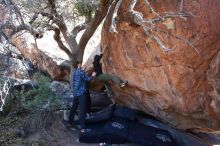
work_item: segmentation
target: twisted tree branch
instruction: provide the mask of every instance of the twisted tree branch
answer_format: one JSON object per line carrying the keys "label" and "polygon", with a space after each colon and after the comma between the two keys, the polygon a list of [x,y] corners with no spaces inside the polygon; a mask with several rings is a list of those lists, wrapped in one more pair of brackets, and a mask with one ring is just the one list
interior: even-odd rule
{"label": "twisted tree branch", "polygon": [[68,58],[72,58],[73,57],[71,52],[63,43],[60,36],[60,29],[59,28],[55,26],[51,26],[50,29],[51,31],[52,29],[55,33],[54,34],[54,39],[57,43],[61,50],[62,50],[70,57]]}
{"label": "twisted tree branch", "polygon": [[183,10],[183,4],[184,0],[181,0],[180,7],[179,11],[182,12]]}
{"label": "twisted tree branch", "polygon": [[115,31],[117,33],[115,19],[117,16],[118,11],[120,6],[122,2],[122,0],[119,0],[116,5],[115,8],[114,13],[113,11],[112,21],[110,26],[109,31],[110,32],[114,33]]}
{"label": "twisted tree branch", "polygon": [[76,38],[77,34],[82,30],[86,28],[87,24],[85,23],[75,26],[71,32],[72,36],[71,36],[73,39]]}
{"label": "twisted tree branch", "polygon": [[35,12],[32,18],[29,22],[29,24],[32,24],[38,17],[39,13],[37,12],[36,14]]}
{"label": "twisted tree branch", "polygon": [[153,12],[153,15],[154,13],[157,17],[161,17],[158,12],[155,11],[150,4],[148,0],[144,0],[145,4],[151,9],[149,10]]}
{"label": "twisted tree branch", "polygon": [[88,26],[85,31],[80,40],[79,45],[79,51],[78,60],[81,61],[82,61],[84,52],[86,45],[91,37],[94,33],[97,28],[105,17],[106,16],[110,5],[112,4],[113,0],[105,1],[107,0],[101,0],[100,3],[99,9],[96,10],[94,18],[93,18]]}
{"label": "twisted tree branch", "polygon": [[4,0],[4,2],[9,10],[12,10],[17,14],[15,15],[19,17],[22,24],[24,25],[25,24],[22,16],[21,13],[14,2],[11,0]]}
{"label": "twisted tree branch", "polygon": [[[171,49],[166,47],[159,37],[155,36],[150,33],[151,31],[160,32],[167,34],[169,34],[168,33],[164,31],[159,31],[161,30],[157,27],[153,25],[154,23],[161,22],[167,19],[168,18],[172,18],[176,17],[185,18],[190,16],[190,14],[185,13],[181,10],[183,10],[183,0],[181,0],[180,7],[180,11],[177,13],[171,12],[163,14],[165,15],[160,15],[153,9],[148,0],[144,0],[144,1],[153,13],[157,16],[156,18],[146,19],[143,18],[143,14],[134,10],[134,8],[137,2],[137,0],[132,0],[129,6],[130,19],[131,19],[134,24],[135,22],[135,24],[143,27],[145,34],[149,37],[148,41],[153,38],[160,47],[164,52],[169,52],[173,50]],[[197,48],[190,42],[186,39],[178,36],[172,35],[170,36],[172,36],[183,41],[191,47],[199,54],[199,52]]]}
{"label": "twisted tree branch", "polygon": [[26,24],[22,24],[18,26],[15,26],[9,23],[7,25],[7,23],[5,24],[0,24],[0,27],[2,30],[7,29],[11,30],[10,35],[8,36],[12,36],[17,33],[24,30],[28,31],[33,35],[36,37],[37,33],[38,35],[37,39],[38,38],[43,36],[38,34],[41,33],[33,29],[30,25]]}

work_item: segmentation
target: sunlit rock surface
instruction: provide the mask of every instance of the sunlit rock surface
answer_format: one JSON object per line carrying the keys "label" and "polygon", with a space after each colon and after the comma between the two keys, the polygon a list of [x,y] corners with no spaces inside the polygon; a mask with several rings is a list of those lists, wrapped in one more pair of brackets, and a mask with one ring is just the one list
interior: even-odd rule
{"label": "sunlit rock surface", "polygon": [[[160,30],[169,33],[168,35],[161,32],[152,32],[152,34],[158,37],[166,47],[171,48],[172,52],[165,52],[154,39],[150,38],[145,34],[142,26],[138,26],[129,21],[127,8],[131,0],[122,1],[116,20],[116,29],[118,33],[109,33],[113,9],[111,9],[105,21],[102,33],[101,47],[104,53],[104,71],[108,73],[113,73],[128,81],[128,86],[124,89],[114,88],[117,93],[115,100],[119,103],[144,111],[164,121],[173,125],[178,128],[185,129],[199,128],[216,130],[220,130],[220,38],[220,15],[218,15],[220,8],[220,0],[214,0],[207,1],[201,0],[184,0],[183,5],[183,11],[188,13],[190,16],[186,18],[175,17],[164,20],[166,21],[157,22],[155,26]],[[179,12],[181,0],[158,0],[150,2],[155,11],[162,15],[166,12]],[[137,3],[134,9],[139,12],[143,13],[145,19],[157,17],[150,12],[147,5],[142,0]]]}

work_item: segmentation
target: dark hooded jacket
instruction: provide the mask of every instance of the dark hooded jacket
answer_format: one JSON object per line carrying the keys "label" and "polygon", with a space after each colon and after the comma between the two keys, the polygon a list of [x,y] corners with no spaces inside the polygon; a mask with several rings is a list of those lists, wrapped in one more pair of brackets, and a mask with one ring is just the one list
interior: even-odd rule
{"label": "dark hooded jacket", "polygon": [[102,66],[100,62],[101,58],[102,58],[102,54],[98,55],[95,55],[94,58],[93,64],[94,72],[96,72],[96,76],[98,76],[103,73],[102,70]]}

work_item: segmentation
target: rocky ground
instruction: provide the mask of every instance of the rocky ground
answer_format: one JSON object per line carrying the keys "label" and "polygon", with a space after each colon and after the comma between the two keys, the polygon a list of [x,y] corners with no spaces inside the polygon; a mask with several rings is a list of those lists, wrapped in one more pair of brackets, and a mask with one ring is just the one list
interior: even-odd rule
{"label": "rocky ground", "polygon": [[[20,130],[21,124],[19,123],[23,123],[26,118],[27,114],[26,116],[9,116],[3,117],[3,115],[0,119],[0,131],[1,129],[0,138],[0,145],[3,146],[26,146],[30,145],[39,146],[37,145],[44,146],[62,146],[60,145],[67,146],[85,146],[90,144],[82,144],[78,142],[78,131],[75,131],[67,129],[62,123],[60,119],[55,120],[52,124],[53,125],[50,132],[42,130],[40,130],[28,135],[24,134],[21,134],[24,132]],[[98,144],[91,144],[91,146],[96,145]]]}
{"label": "rocky ground", "polygon": [[[41,129],[27,135],[25,133],[26,129],[24,129],[20,130],[23,125],[20,123],[24,123],[26,119],[27,120],[30,115],[26,114],[20,115],[15,115],[1,116],[0,119],[0,146],[97,146],[98,144],[99,143],[93,144],[80,143],[78,140],[78,136],[79,132],[76,130],[71,130],[66,128],[61,121],[62,117],[61,114],[57,113],[56,114],[54,118],[50,129]],[[138,146],[134,144],[121,144],[123,145],[118,145],[121,146]]]}

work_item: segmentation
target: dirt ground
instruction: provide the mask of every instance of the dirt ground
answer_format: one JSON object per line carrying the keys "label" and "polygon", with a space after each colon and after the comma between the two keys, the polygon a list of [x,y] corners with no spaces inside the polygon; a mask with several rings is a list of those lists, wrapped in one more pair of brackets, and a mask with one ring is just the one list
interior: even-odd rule
{"label": "dirt ground", "polygon": [[97,144],[84,144],[79,142],[78,139],[79,131],[75,130],[73,130],[66,128],[64,124],[60,121],[62,120],[57,120],[54,125],[53,128],[54,134],[55,134],[57,138],[48,145],[44,145],[47,146],[52,146],[50,145],[57,146],[86,146],[88,145],[93,146],[97,146]]}
{"label": "dirt ground", "polygon": [[[53,129],[53,133],[56,138],[55,137],[52,141],[48,141],[42,146],[97,146],[100,144],[96,143],[97,144],[80,143],[78,140],[79,131],[75,130],[72,130],[65,127],[65,126],[60,119],[55,121],[52,127]],[[126,143],[128,144],[116,144],[111,146],[139,146],[135,144],[130,144]],[[31,138],[30,136],[29,140]]]}
{"label": "dirt ground", "polygon": [[[0,116],[0,131],[1,129],[0,136],[0,146],[96,146],[100,145],[97,143],[93,144],[81,143],[78,140],[78,136],[79,132],[77,130],[73,130],[66,128],[66,127],[62,122],[62,116],[60,115],[56,115],[51,122],[51,127],[47,129],[40,129],[35,132],[30,133],[24,136],[22,136],[18,133],[17,129],[22,126],[22,121],[26,120],[26,119],[28,115],[22,116],[18,116],[18,117],[14,115],[15,116],[3,117]],[[135,144],[126,143],[128,144],[112,145],[113,146],[139,146]]]}

